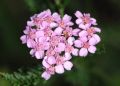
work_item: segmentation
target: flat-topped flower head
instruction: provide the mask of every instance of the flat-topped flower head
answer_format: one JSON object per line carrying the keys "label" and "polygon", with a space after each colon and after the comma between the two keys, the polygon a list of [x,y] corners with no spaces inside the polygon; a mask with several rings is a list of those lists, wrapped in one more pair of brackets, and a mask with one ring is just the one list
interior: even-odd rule
{"label": "flat-topped flower head", "polygon": [[[30,47],[30,55],[31,55],[37,59],[41,59],[42,60],[42,64],[44,71],[41,76],[43,78],[46,80],[50,79],[50,77],[56,73],[59,74],[61,74],[65,72],[65,70],[71,70],[73,66],[73,64],[70,60],[72,59],[72,56],[76,56],[85,57],[90,53],[94,54],[95,53],[97,49],[96,46],[101,40],[100,36],[96,33],[100,33],[101,32],[100,28],[96,27],[96,19],[90,17],[90,14],[83,14],[79,11],[76,11],[75,15],[77,18],[75,22],[73,20],[72,22],[72,17],[67,14],[65,14],[62,18],[61,15],[56,12],[52,13],[49,9],[42,12],[31,17],[29,21],[27,21],[27,25],[25,30],[23,31],[24,35],[23,34],[20,38],[23,44],[26,44],[29,49]],[[77,26],[78,27],[73,26],[76,22]]]}

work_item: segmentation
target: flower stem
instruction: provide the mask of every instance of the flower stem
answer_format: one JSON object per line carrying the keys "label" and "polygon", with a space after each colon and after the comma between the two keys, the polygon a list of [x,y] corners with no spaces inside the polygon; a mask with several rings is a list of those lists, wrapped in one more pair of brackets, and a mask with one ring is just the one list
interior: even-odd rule
{"label": "flower stem", "polygon": [[0,77],[4,77],[4,73],[0,72]]}
{"label": "flower stem", "polygon": [[62,17],[64,14],[64,7],[61,2],[61,0],[55,0],[55,4],[56,4],[59,10],[59,12],[61,15]]}

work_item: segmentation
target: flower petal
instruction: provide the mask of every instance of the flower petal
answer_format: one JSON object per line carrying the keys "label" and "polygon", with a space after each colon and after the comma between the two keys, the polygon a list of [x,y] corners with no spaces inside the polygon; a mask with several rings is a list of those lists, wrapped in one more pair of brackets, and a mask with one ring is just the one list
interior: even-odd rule
{"label": "flower petal", "polygon": [[90,20],[91,20],[93,25],[97,25],[96,20],[95,18],[91,18]]}
{"label": "flower petal", "polygon": [[32,39],[28,39],[27,42],[27,47],[30,48],[34,47],[35,43]]}
{"label": "flower petal", "polygon": [[76,39],[73,37],[69,37],[67,41],[68,41],[68,44],[73,45],[73,41]]}
{"label": "flower petal", "polygon": [[63,17],[64,24],[65,23],[66,23],[70,22],[71,18],[69,15],[65,14]]}
{"label": "flower petal", "polygon": [[75,14],[76,17],[79,18],[83,16],[81,12],[80,11],[76,11]]}
{"label": "flower petal", "polygon": [[80,25],[79,23],[79,28],[86,30],[86,26],[82,23]]}
{"label": "flower petal", "polygon": [[89,44],[90,45],[96,45],[97,42],[95,38],[93,36],[91,39],[90,37]]}
{"label": "flower petal", "polygon": [[91,53],[95,53],[96,49],[96,47],[94,46],[90,46],[88,49],[89,52]]}
{"label": "flower petal", "polygon": [[57,52],[61,52],[65,50],[65,44],[63,43],[59,43],[57,48]]}
{"label": "flower petal", "polygon": [[79,35],[80,37],[84,37],[88,35],[87,31],[84,30],[80,32]]}
{"label": "flower petal", "polygon": [[37,51],[36,50],[35,55],[37,59],[42,59],[44,55],[44,51]]}
{"label": "flower petal", "polygon": [[61,35],[63,30],[61,27],[57,27],[54,31],[55,35]]}
{"label": "flower petal", "polygon": [[94,28],[95,32],[99,32],[100,34],[101,30],[101,29],[96,27]]}
{"label": "flower petal", "polygon": [[53,22],[50,24],[51,29],[52,28],[54,28],[58,26],[58,24]]}
{"label": "flower petal", "polygon": [[72,58],[71,54],[67,52],[65,54],[64,61],[69,60]]}
{"label": "flower petal", "polygon": [[47,63],[49,62],[45,62],[47,61],[47,56],[45,56],[42,62],[42,64],[45,68],[49,68],[51,66]]}
{"label": "flower petal", "polygon": [[67,70],[72,70],[70,69],[74,66],[73,65],[70,61],[66,61],[64,64],[64,68]]}
{"label": "flower petal", "polygon": [[76,20],[76,24],[81,24],[82,23],[82,19],[80,18]]}
{"label": "flower petal", "polygon": [[74,48],[72,52],[72,53],[74,56],[78,56],[78,51],[80,51],[76,48]]}
{"label": "flower petal", "polygon": [[27,21],[27,25],[30,26],[34,26],[34,25],[33,21]]}
{"label": "flower petal", "polygon": [[45,72],[42,73],[41,77],[45,79],[46,80],[50,79],[51,75],[45,71]]}
{"label": "flower petal", "polygon": [[74,36],[78,36],[78,35],[80,31],[80,29],[73,29],[72,33]]}
{"label": "flower petal", "polygon": [[85,48],[81,48],[79,52],[79,55],[84,57],[87,56],[88,52],[89,51]]}
{"label": "flower petal", "polygon": [[27,42],[27,38],[26,35],[24,35],[20,37],[20,39],[22,42],[22,44],[25,44]]}
{"label": "flower petal", "polygon": [[60,74],[64,73],[64,69],[62,64],[58,65],[56,65],[55,68],[55,72],[59,74]]}
{"label": "flower petal", "polygon": [[37,39],[38,38],[42,36],[44,36],[44,32],[42,31],[37,31],[36,34]]}
{"label": "flower petal", "polygon": [[83,43],[83,42],[79,40],[75,40],[74,42],[74,46],[78,48],[82,47]]}
{"label": "flower petal", "polygon": [[85,36],[84,36],[79,39],[83,42],[87,42],[88,40],[89,39]]}
{"label": "flower petal", "polygon": [[101,40],[100,37],[96,34],[95,34],[93,36],[96,40],[98,44]]}
{"label": "flower petal", "polygon": [[47,58],[48,63],[51,65],[56,63],[56,60],[54,56],[51,56]]}
{"label": "flower petal", "polygon": [[53,18],[56,22],[60,22],[61,20],[60,15],[59,14],[55,12],[55,14],[54,12],[52,16]]}
{"label": "flower petal", "polygon": [[33,49],[30,50],[30,55],[34,56],[35,52],[35,50]]}

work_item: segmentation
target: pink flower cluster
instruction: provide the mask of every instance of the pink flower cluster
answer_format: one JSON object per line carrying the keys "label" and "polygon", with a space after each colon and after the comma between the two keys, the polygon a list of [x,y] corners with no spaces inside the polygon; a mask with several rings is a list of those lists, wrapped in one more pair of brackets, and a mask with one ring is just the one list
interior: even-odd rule
{"label": "pink flower cluster", "polygon": [[73,27],[74,23],[71,21],[72,17],[66,14],[62,17],[56,12],[52,14],[50,10],[49,9],[42,12],[31,17],[31,20],[27,22],[27,24],[26,29],[22,32],[24,32],[24,35],[19,39],[21,39],[23,44],[27,44],[27,47],[31,49],[30,54],[38,59],[42,59],[42,64],[45,71],[42,73],[41,77],[42,77],[46,80],[47,80],[53,75],[56,73],[61,74],[66,70],[70,71],[73,66],[72,62],[70,61],[72,57],[73,56],[71,55],[84,57],[88,55],[88,52],[93,53],[95,53],[96,49],[95,45],[99,43],[100,42],[100,38],[96,33],[101,31],[100,29],[94,26],[95,25],[97,25],[95,19],[90,17],[90,14],[83,14],[79,11],[76,11],[75,16],[77,17],[76,22],[76,23],[78,27],[75,29],[73,29]]}

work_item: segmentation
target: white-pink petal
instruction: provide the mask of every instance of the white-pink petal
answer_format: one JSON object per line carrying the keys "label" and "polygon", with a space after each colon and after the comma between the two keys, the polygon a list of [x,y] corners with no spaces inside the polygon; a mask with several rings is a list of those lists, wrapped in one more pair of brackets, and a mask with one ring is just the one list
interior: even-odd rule
{"label": "white-pink petal", "polygon": [[43,29],[49,26],[49,23],[47,21],[43,21],[42,24],[41,28],[39,29]]}
{"label": "white-pink petal", "polygon": [[80,51],[76,48],[75,47],[72,51],[72,53],[74,56],[78,56],[78,51]]}
{"label": "white-pink petal", "polygon": [[65,14],[63,17],[64,24],[65,23],[66,23],[70,22],[71,18],[69,15]]}
{"label": "white-pink petal", "polygon": [[67,62],[63,62],[65,63],[63,64],[65,69],[68,70],[72,70],[70,69],[74,66],[73,65],[70,61],[65,61]]}
{"label": "white-pink petal", "polygon": [[81,12],[80,11],[76,11],[75,14],[76,17],[79,18],[83,16]]}
{"label": "white-pink petal", "polygon": [[67,52],[65,52],[65,54],[64,61],[69,60],[72,58],[71,54]]}
{"label": "white-pink petal", "polygon": [[60,22],[61,20],[60,15],[59,14],[55,12],[55,14],[54,12],[52,16],[55,21]]}
{"label": "white-pink petal", "polygon": [[87,29],[85,25],[82,23],[80,25],[79,23],[79,28],[86,30]]}
{"label": "white-pink petal", "polygon": [[71,26],[75,24],[74,23],[70,21],[66,23],[67,26]]}
{"label": "white-pink petal", "polygon": [[84,30],[80,32],[79,35],[80,37],[84,37],[88,35],[88,32],[85,30]]}
{"label": "white-pink petal", "polygon": [[73,43],[75,39],[74,37],[69,37],[67,41],[68,41],[68,44],[73,45]]}
{"label": "white-pink petal", "polygon": [[64,73],[64,68],[62,64],[58,65],[56,65],[55,68],[55,72],[59,74],[60,74]]}
{"label": "white-pink petal", "polygon": [[72,33],[74,36],[78,36],[78,35],[80,31],[80,29],[73,29]]}
{"label": "white-pink petal", "polygon": [[79,52],[79,56],[86,57],[88,54],[88,52],[87,48],[81,48]]}
{"label": "white-pink petal", "polygon": [[58,52],[61,52],[65,50],[65,44],[63,43],[59,43],[57,49]]}
{"label": "white-pink petal", "polygon": [[51,56],[47,58],[48,63],[51,65],[55,64],[56,62],[56,60],[54,56]]}
{"label": "white-pink petal", "polygon": [[93,36],[96,40],[98,44],[101,40],[100,38],[97,34],[93,34]]}
{"label": "white-pink petal", "polygon": [[54,34],[57,35],[61,35],[63,30],[61,27],[57,27],[54,31]]}
{"label": "white-pink petal", "polygon": [[96,49],[96,47],[94,46],[90,46],[88,49],[89,52],[91,53],[95,53]]}
{"label": "white-pink petal", "polygon": [[51,15],[51,11],[52,10],[48,9],[46,11],[47,16],[50,16]]}
{"label": "white-pink petal", "polygon": [[24,35],[20,37],[20,39],[22,42],[22,44],[25,44],[27,42],[27,38],[26,35]]}
{"label": "white-pink petal", "polygon": [[100,33],[101,31],[101,29],[96,27],[94,29],[95,31]]}
{"label": "white-pink petal", "polygon": [[74,42],[74,46],[78,48],[82,47],[83,43],[83,42],[79,40],[75,40]]}
{"label": "white-pink petal", "polygon": [[34,26],[34,25],[33,21],[27,21],[27,25],[30,26]]}
{"label": "white-pink petal", "polygon": [[50,63],[49,65],[47,61],[47,56],[45,56],[42,62],[42,64],[45,68],[49,68],[50,67]]}
{"label": "white-pink petal", "polygon": [[53,28],[57,27],[59,25],[56,23],[52,22],[51,24],[50,22],[50,27]]}
{"label": "white-pink petal", "polygon": [[37,51],[36,50],[35,55],[37,59],[42,59],[44,55],[44,51]]}
{"label": "white-pink petal", "polygon": [[81,24],[83,22],[81,18],[79,18],[76,20],[76,24]]}
{"label": "white-pink petal", "polygon": [[37,31],[36,34],[37,39],[38,38],[44,36],[44,31]]}
{"label": "white-pink petal", "polygon": [[32,39],[28,39],[27,42],[27,46],[28,48],[32,48],[35,44],[33,40]]}
{"label": "white-pink petal", "polygon": [[93,25],[97,25],[96,20],[95,18],[92,18],[90,19]]}
{"label": "white-pink petal", "polygon": [[81,37],[80,36],[80,40],[83,42],[87,42],[88,40],[89,39],[85,36]]}
{"label": "white-pink petal", "polygon": [[93,37],[91,38],[90,39],[88,43],[90,44],[88,45],[96,45],[97,42],[95,38]]}
{"label": "white-pink petal", "polygon": [[34,56],[35,52],[35,50],[33,49],[30,50],[30,55]]}
{"label": "white-pink petal", "polygon": [[51,75],[45,71],[45,72],[42,73],[41,77],[45,79],[46,80],[50,79]]}

